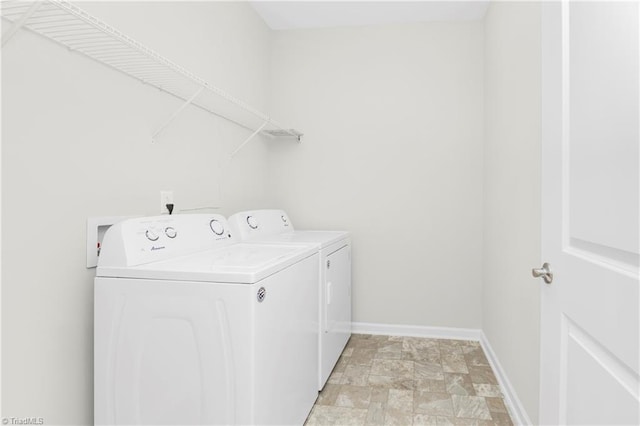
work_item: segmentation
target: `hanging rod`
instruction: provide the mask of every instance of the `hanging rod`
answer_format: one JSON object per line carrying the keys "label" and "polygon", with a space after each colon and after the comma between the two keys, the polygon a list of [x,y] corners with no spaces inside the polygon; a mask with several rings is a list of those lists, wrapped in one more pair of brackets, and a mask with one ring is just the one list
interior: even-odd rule
{"label": "hanging rod", "polygon": [[[272,137],[296,138],[300,142],[303,133],[285,127],[250,105],[208,82],[89,14],[66,0],[46,0],[33,3],[19,0],[4,0],[1,5],[1,16],[14,24],[2,37],[2,46],[21,28],[25,28],[48,38],[72,50],[180,99],[184,102],[154,134],[154,138],[160,132],[188,105],[192,105],[249,130],[255,133],[242,146],[256,134],[260,133]],[[224,112],[219,111],[220,98],[226,102]],[[234,114],[228,113],[229,106],[234,108]]]}

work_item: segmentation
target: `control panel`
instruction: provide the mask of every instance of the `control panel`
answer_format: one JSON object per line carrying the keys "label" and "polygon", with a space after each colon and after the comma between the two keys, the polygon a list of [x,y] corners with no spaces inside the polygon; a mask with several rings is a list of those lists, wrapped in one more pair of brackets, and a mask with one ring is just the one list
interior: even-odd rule
{"label": "control panel", "polygon": [[199,251],[223,246],[235,242],[225,218],[221,215],[209,214],[190,214],[188,215],[167,215],[151,217],[129,219],[112,226],[105,235],[99,260],[98,267],[105,266],[132,266],[152,262]]}
{"label": "control panel", "polygon": [[231,227],[241,240],[249,240],[253,238],[262,237],[293,231],[294,229],[286,213],[281,210],[255,210],[236,213],[229,218],[229,223]]}

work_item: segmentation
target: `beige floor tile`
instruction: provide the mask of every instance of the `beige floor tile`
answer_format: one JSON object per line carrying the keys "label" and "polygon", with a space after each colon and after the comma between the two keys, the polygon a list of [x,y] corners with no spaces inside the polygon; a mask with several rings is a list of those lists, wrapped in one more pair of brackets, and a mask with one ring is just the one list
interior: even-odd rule
{"label": "beige floor tile", "polygon": [[374,358],[377,352],[377,348],[361,348],[357,347],[353,348],[351,356],[348,359],[349,364],[366,365],[371,365]]}
{"label": "beige floor tile", "polygon": [[371,375],[384,376],[399,377],[411,379],[413,378],[414,370],[414,361],[400,360],[374,359],[371,368]]}
{"label": "beige floor tile", "polygon": [[433,425],[442,426],[451,426],[455,425],[455,419],[450,417],[436,416],[427,415],[423,414],[415,414],[413,420],[413,426]]}
{"label": "beige floor tile", "polygon": [[391,411],[387,408],[385,412],[384,425],[387,426],[406,426],[412,424],[412,418],[413,414],[410,411],[408,412],[392,410]]}
{"label": "beige floor tile", "polygon": [[434,363],[441,364],[441,355],[439,349],[435,348],[431,348],[422,350],[401,351],[401,359],[417,361],[418,362]]}
{"label": "beige floor tile", "polygon": [[489,366],[489,363],[482,349],[483,348],[478,347],[468,351],[463,350],[464,354],[464,360],[468,366]]}
{"label": "beige floor tile", "polygon": [[338,425],[342,425],[346,426],[351,425],[364,425],[367,414],[367,409],[359,409],[343,407],[327,406],[315,406],[309,416],[305,424],[307,426],[317,426]]}
{"label": "beige floor tile", "polygon": [[418,425],[512,425],[499,385],[479,342],[471,341],[357,334],[352,336],[307,420],[306,425]]}
{"label": "beige floor tile", "polygon": [[424,414],[415,414],[413,417],[413,426],[436,426],[438,425],[437,416],[428,415]]}
{"label": "beige floor tile", "polygon": [[329,377],[327,381],[327,383],[332,384],[340,384],[342,379],[342,372],[336,372],[334,371]]}
{"label": "beige floor tile", "polygon": [[418,379],[444,380],[444,373],[441,364],[437,363],[420,362],[416,361],[414,369],[415,373],[415,378]]}
{"label": "beige floor tile", "polygon": [[468,374],[469,372],[464,356],[461,352],[443,352],[441,360],[442,364],[442,368],[444,372],[453,373],[461,373]]}
{"label": "beige floor tile", "polygon": [[387,351],[389,352],[377,352],[375,356],[375,358],[382,359],[398,359],[396,360],[402,359],[402,353],[401,351],[395,352]]}
{"label": "beige floor tile", "polygon": [[380,344],[377,353],[375,354],[375,358],[386,359],[401,359],[402,351],[402,342],[388,341]]}
{"label": "beige floor tile", "polygon": [[379,339],[378,336],[366,335],[353,335],[349,341],[347,345],[350,348],[376,348],[382,340]]}
{"label": "beige floor tile", "polygon": [[464,355],[462,351],[459,347],[444,348],[440,348],[441,359],[448,358],[454,358],[464,360]]}
{"label": "beige floor tile", "polygon": [[476,392],[470,377],[468,374],[446,373],[444,375],[446,387],[446,391],[451,394],[468,395],[475,396]]}
{"label": "beige floor tile", "polygon": [[388,406],[394,408],[398,409],[402,409],[411,411],[413,408],[413,404],[414,392],[411,390],[404,390],[390,389],[388,395]]}
{"label": "beige floor tile", "polygon": [[444,380],[422,379],[415,379],[415,389],[417,390],[429,392],[435,392],[442,393],[447,392],[446,385]]}
{"label": "beige floor tile", "polygon": [[461,355],[463,354],[461,345],[459,341],[454,340],[438,339],[438,346],[443,356],[446,354],[457,354]]}
{"label": "beige floor tile", "polygon": [[482,348],[479,341],[462,341],[459,345],[463,353],[468,353],[478,348]]}
{"label": "beige floor tile", "polygon": [[457,420],[453,417],[446,417],[438,416],[437,418],[438,426],[454,426],[455,424],[455,420]]}
{"label": "beige floor tile", "polygon": [[349,357],[340,356],[333,370],[334,373],[340,373],[344,372],[345,369],[349,362]]}
{"label": "beige floor tile", "polygon": [[401,426],[411,425],[413,418],[412,410],[413,408],[413,391],[409,390],[390,389],[388,399],[387,406],[385,411],[384,424],[387,425],[403,425]]}
{"label": "beige floor tile", "polygon": [[493,372],[490,367],[486,366],[469,366],[468,368],[471,379],[474,384],[490,384],[497,385],[498,383],[496,378]]}
{"label": "beige floor tile", "polygon": [[354,341],[353,335],[347,343],[345,347],[345,349],[354,349],[356,346],[355,339]]}
{"label": "beige floor tile", "polygon": [[355,408],[368,408],[370,403],[371,395],[371,388],[367,386],[342,385],[339,389],[334,405],[339,406]]}
{"label": "beige floor tile", "polygon": [[491,412],[493,416],[493,413],[506,413],[508,412],[506,407],[502,398],[498,397],[486,397],[485,399],[490,412]]}
{"label": "beige floor tile", "polygon": [[402,341],[402,351],[421,351],[430,349],[434,349],[438,350],[438,341],[434,339],[429,339],[413,337],[405,337]]}
{"label": "beige floor tile", "polygon": [[492,384],[480,384],[474,383],[473,386],[476,392],[476,396],[489,397],[503,397],[499,386]]}
{"label": "beige floor tile", "polygon": [[371,402],[368,408],[366,419],[365,421],[365,425],[383,425],[385,418],[386,404],[381,402]]}
{"label": "beige floor tile", "polygon": [[368,377],[371,371],[371,367],[362,365],[354,365],[348,364],[343,373],[342,372],[341,384],[345,385],[368,386]]}
{"label": "beige floor tile", "polygon": [[453,407],[455,416],[459,418],[466,418],[490,420],[492,419],[491,414],[484,398],[483,397],[459,395],[452,395]]}
{"label": "beige floor tile", "polygon": [[428,414],[438,416],[453,416],[453,406],[451,396],[447,393],[437,393],[420,391],[416,391],[414,398],[414,413]]}
{"label": "beige floor tile", "polygon": [[379,346],[378,351],[381,352],[398,352],[402,351],[403,344],[402,342],[390,341],[387,340],[386,342],[382,342]]}
{"label": "beige floor tile", "polygon": [[375,343],[385,342],[389,340],[389,336],[383,335],[361,334],[356,334],[352,335],[352,340],[355,336],[355,340],[361,342],[365,341],[370,342],[377,342]]}
{"label": "beige floor tile", "polygon": [[494,425],[499,426],[511,426],[514,424],[513,423],[508,413],[492,413],[492,420]]}
{"label": "beige floor tile", "polygon": [[[457,419],[454,417],[433,416],[432,416],[436,419],[436,423],[431,423],[440,426],[455,426],[456,424]],[[414,426],[416,425],[415,421],[413,422]],[[421,414],[416,414],[417,417]]]}
{"label": "beige floor tile", "polygon": [[441,347],[459,347],[464,344],[464,341],[453,339],[436,339],[438,343]]}
{"label": "beige floor tile", "polygon": [[346,357],[350,357],[352,354],[354,350],[353,346],[348,348],[345,348],[341,356]]}
{"label": "beige floor tile", "polygon": [[411,378],[400,377],[384,376],[369,375],[368,380],[368,385],[377,388],[395,389],[414,390],[416,387],[415,380]]}
{"label": "beige floor tile", "polygon": [[366,420],[365,424],[370,425],[380,425],[384,424],[384,417],[388,399],[389,389],[385,388],[371,388],[371,397]]}
{"label": "beige floor tile", "polygon": [[386,404],[388,399],[389,389],[385,388],[372,388],[371,397],[371,402],[380,402]]}
{"label": "beige floor tile", "polygon": [[493,420],[472,419],[466,418],[454,418],[454,425],[459,426],[496,426]]}
{"label": "beige floor tile", "polygon": [[339,393],[341,385],[326,383],[322,391],[320,392],[316,401],[316,405],[335,405],[337,397]]}

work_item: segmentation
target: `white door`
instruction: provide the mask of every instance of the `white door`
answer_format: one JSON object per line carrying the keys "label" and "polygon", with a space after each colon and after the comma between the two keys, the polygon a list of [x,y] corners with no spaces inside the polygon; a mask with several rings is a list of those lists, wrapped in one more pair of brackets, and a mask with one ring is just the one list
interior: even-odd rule
{"label": "white door", "polygon": [[543,259],[549,263],[554,276],[551,284],[543,283],[541,321],[542,335],[540,424],[640,424],[639,279],[639,78],[639,2],[602,2],[548,2],[543,5],[542,49],[543,124],[543,180],[542,187]]}

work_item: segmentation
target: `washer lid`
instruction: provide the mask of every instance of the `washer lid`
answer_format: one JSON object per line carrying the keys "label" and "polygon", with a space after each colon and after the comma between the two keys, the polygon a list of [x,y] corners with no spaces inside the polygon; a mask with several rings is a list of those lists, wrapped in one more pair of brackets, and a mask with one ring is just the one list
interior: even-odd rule
{"label": "washer lid", "polygon": [[240,243],[218,249],[202,251],[191,255],[130,267],[120,268],[98,267],[97,276],[106,277],[133,278],[158,280],[193,281],[228,283],[243,283],[252,284],[265,278],[317,252],[312,245],[294,244],[258,244]]}

